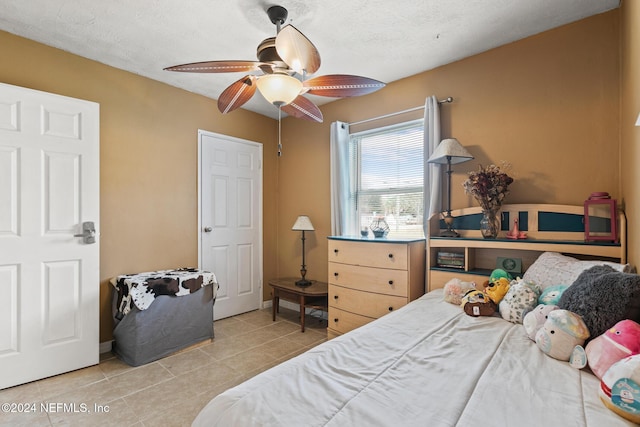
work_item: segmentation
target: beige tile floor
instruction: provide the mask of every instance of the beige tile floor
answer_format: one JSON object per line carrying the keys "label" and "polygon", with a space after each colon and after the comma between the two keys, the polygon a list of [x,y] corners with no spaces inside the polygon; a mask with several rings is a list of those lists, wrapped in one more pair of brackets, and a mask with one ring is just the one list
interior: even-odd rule
{"label": "beige tile floor", "polygon": [[130,367],[110,354],[102,354],[99,365],[0,391],[0,403],[34,404],[35,411],[31,413],[12,413],[0,412],[0,426],[189,426],[202,407],[219,393],[265,370],[326,341],[326,322],[307,315],[305,333],[300,332],[297,312],[282,307],[276,321],[272,321],[270,309],[259,310],[217,321],[214,325],[215,339],[162,359],[139,367]]}

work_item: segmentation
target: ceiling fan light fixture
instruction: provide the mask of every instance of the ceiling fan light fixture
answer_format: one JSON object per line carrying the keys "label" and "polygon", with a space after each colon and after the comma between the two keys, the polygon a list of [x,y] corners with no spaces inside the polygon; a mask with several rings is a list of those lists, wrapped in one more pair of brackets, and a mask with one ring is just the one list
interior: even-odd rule
{"label": "ceiling fan light fixture", "polygon": [[[323,121],[322,113],[315,103],[304,96],[305,94],[339,98],[365,95],[380,89],[386,85],[382,82],[364,77],[344,74],[325,75],[307,79],[319,69],[321,61],[319,51],[308,38],[291,24],[281,27],[286,22],[288,13],[283,6],[272,6],[267,11],[270,21],[277,26],[276,36],[264,39],[257,48],[258,61],[234,60],[216,60],[183,64],[164,68],[168,71],[211,73],[244,72],[249,74],[230,85],[223,91],[218,99],[218,108],[221,113],[226,114],[241,107],[251,99],[257,89],[267,101],[279,108],[278,119],[282,112],[291,116],[320,123]],[[297,73],[301,78],[294,78]],[[259,70],[263,74],[255,74]]]}
{"label": "ceiling fan light fixture", "polygon": [[301,81],[291,76],[284,74],[276,73],[262,76],[257,81],[257,87],[260,92],[267,101],[277,106],[287,105],[297,98],[303,88],[303,85]]}

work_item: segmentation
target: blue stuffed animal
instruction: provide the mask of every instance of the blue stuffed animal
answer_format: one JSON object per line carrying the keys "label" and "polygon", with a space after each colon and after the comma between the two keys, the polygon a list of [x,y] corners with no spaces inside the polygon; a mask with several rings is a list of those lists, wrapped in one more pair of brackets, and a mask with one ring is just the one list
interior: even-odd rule
{"label": "blue stuffed animal", "polygon": [[568,287],[567,285],[555,285],[546,288],[542,293],[538,299],[538,304],[553,305],[557,305],[560,300],[561,296]]}

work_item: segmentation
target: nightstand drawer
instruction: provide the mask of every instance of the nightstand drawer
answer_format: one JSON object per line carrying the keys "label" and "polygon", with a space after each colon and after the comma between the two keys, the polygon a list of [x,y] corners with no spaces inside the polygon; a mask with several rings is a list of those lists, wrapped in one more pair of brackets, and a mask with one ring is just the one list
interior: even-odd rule
{"label": "nightstand drawer", "polygon": [[377,318],[382,316],[407,304],[407,298],[395,296],[371,293],[342,287],[341,286],[331,285],[329,288],[329,307],[337,308],[342,310],[360,314],[368,317]]}
{"label": "nightstand drawer", "polygon": [[363,247],[362,242],[354,241],[329,240],[329,261],[355,265],[403,270],[407,270],[408,266],[408,250],[406,244],[401,244],[372,242]]}
{"label": "nightstand drawer", "polygon": [[385,269],[369,267],[357,266],[335,262],[329,262],[329,282],[336,285],[369,292],[406,297],[408,296],[408,272],[403,270]]}
{"label": "nightstand drawer", "polygon": [[342,334],[364,325],[374,320],[373,318],[368,317],[344,311],[330,306],[328,314],[328,329],[337,333]]}

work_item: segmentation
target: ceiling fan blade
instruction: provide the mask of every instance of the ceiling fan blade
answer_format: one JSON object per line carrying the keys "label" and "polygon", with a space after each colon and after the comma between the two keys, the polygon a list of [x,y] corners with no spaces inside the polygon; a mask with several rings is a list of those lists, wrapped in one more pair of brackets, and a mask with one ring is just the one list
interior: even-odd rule
{"label": "ceiling fan blade", "polygon": [[360,76],[335,74],[331,75],[320,76],[304,81],[303,85],[308,94],[331,97],[349,97],[365,95],[376,91],[386,86],[386,84],[377,80]]}
{"label": "ceiling fan blade", "polygon": [[262,66],[269,65],[262,62],[252,61],[203,61],[205,62],[200,62],[177,65],[165,68],[166,71],[189,72],[202,73],[215,73],[238,72],[244,72],[259,71]]}
{"label": "ceiling fan blade", "polygon": [[276,50],[281,59],[292,69],[301,74],[305,73],[312,74],[316,72],[320,66],[320,56],[318,51],[311,41],[292,25],[288,25],[281,29],[276,38]]}
{"label": "ceiling fan blade", "polygon": [[234,110],[240,107],[250,99],[254,94],[256,90],[256,77],[252,75],[248,75],[232,84],[222,92],[218,100],[218,107],[221,113],[225,114]]}
{"label": "ceiling fan blade", "polygon": [[289,104],[281,106],[282,111],[291,116],[298,118],[321,123],[323,122],[323,117],[322,113],[314,103],[306,98],[300,95]]}

